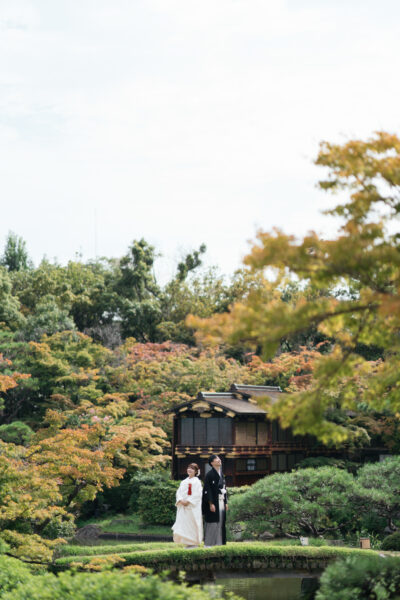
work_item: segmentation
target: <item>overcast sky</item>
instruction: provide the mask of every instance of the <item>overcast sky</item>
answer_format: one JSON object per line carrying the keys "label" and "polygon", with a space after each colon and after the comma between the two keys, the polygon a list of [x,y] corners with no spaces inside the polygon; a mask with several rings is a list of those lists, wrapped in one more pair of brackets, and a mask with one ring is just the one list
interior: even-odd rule
{"label": "overcast sky", "polygon": [[24,238],[36,265],[44,255],[64,263],[79,251],[85,260],[98,255],[121,256],[133,239],[144,237],[163,253],[161,279],[167,275],[182,252],[207,243],[209,261],[228,273],[238,266],[258,228],[270,230],[274,225],[299,235],[312,228],[331,236],[335,226],[319,213],[329,200],[314,187],[321,171],[312,165],[321,139],[336,141],[368,136],[378,128],[400,133],[400,4],[399,0],[131,0],[0,0],[0,247],[10,229]]}

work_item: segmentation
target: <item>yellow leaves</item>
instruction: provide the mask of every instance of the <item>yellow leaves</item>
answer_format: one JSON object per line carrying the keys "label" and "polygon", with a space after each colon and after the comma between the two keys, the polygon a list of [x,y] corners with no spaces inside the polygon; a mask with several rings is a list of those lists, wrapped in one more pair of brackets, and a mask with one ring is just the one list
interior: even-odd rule
{"label": "yellow leaves", "polygon": [[150,569],[145,567],[142,565],[131,565],[123,567],[122,572],[125,573],[137,573],[142,575],[146,575],[150,573],[151,571]]}
{"label": "yellow leaves", "polygon": [[[93,572],[98,572],[106,570],[109,570],[118,565],[122,565],[126,560],[121,557],[114,554],[110,554],[106,556],[99,556],[93,557],[90,561],[86,563],[82,562],[74,562],[70,563],[71,568],[77,568]],[[145,573],[148,569],[143,568]],[[124,570],[128,568],[130,567],[125,567]],[[140,572],[139,570],[134,572]]]}
{"label": "yellow leaves", "polygon": [[[400,140],[397,136],[379,131],[367,140],[352,140],[342,145],[322,143],[316,164],[329,168],[329,176],[320,183],[321,188],[332,191],[347,190],[348,198],[329,212],[344,218],[339,237],[326,241],[312,231],[301,240],[276,229],[270,232],[259,232],[255,243],[245,261],[252,272],[264,276],[264,294],[248,294],[241,303],[234,304],[228,313],[203,320],[189,316],[186,324],[199,330],[196,338],[203,343],[243,343],[252,348],[261,347],[263,358],[271,358],[283,342],[315,328],[337,345],[330,357],[318,360],[313,378],[299,382],[305,391],[276,404],[272,410],[299,433],[312,432],[323,440],[343,441],[349,430],[327,420],[327,412],[338,406],[349,407],[361,398],[372,407],[388,410],[400,410],[400,389],[397,384],[400,355],[400,256],[399,235],[388,232],[388,223],[400,214]],[[380,348],[385,361],[380,365],[368,368],[357,355],[361,346]],[[291,281],[299,281],[305,292],[289,299],[281,297],[284,287]]]}
{"label": "yellow leaves", "polygon": [[[45,469],[31,461],[28,449],[1,442],[0,447],[0,536],[11,545],[11,552],[16,556],[28,559],[45,560],[50,560],[54,544],[60,542],[44,540],[38,535],[17,532],[10,529],[14,521],[39,524],[65,513],[64,509],[59,505],[61,498],[57,483],[47,476]],[[7,524],[8,529],[3,526]]]}
{"label": "yellow leaves", "polygon": [[[20,381],[30,378],[31,374],[23,374],[18,372],[14,372],[11,374],[0,374],[0,393],[4,393],[8,390],[16,387]],[[4,358],[0,352],[0,367],[11,368],[12,364],[10,360]]]}
{"label": "yellow leaves", "polygon": [[0,536],[12,547],[10,552],[14,557],[29,561],[50,563],[53,555],[54,549],[62,540],[58,539],[54,540],[47,540],[35,534],[24,534],[11,530],[2,530]]}

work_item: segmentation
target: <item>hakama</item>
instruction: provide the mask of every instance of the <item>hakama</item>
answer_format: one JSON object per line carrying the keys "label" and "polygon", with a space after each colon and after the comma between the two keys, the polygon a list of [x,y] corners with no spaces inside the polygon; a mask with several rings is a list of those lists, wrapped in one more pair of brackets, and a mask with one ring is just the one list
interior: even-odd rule
{"label": "hakama", "polygon": [[222,545],[224,544],[223,528],[225,523],[225,504],[223,495],[219,495],[219,521],[210,523],[211,522],[205,522],[204,545],[207,547]]}

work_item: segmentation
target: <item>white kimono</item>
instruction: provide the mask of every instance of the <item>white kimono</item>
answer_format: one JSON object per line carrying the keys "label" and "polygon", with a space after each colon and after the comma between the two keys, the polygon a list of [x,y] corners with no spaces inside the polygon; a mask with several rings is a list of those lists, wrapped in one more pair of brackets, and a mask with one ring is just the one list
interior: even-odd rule
{"label": "white kimono", "polygon": [[[197,476],[190,478],[188,477],[181,482],[176,494],[176,502],[177,510],[176,521],[172,527],[173,533],[173,542],[189,545],[199,545],[203,539],[203,529],[201,503],[202,503],[202,485]],[[182,500],[190,503],[186,506],[177,503]],[[189,484],[191,484],[191,495],[188,494],[189,488]]]}

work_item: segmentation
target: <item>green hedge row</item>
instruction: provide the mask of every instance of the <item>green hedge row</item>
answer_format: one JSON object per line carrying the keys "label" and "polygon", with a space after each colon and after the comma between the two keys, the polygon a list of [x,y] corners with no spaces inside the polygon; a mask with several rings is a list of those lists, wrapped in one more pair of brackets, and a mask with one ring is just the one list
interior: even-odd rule
{"label": "green hedge row", "polygon": [[110,545],[87,546],[77,545],[64,545],[59,547],[57,551],[57,557],[68,557],[87,556],[113,554],[118,554],[122,552],[133,552],[147,550],[153,550],[167,548],[176,548],[176,545],[172,542],[143,542],[139,543],[130,543]]}
{"label": "green hedge row", "polygon": [[142,485],[139,491],[139,495],[137,503],[139,514],[143,523],[148,524],[172,525],[175,522],[176,510],[175,504],[176,500],[176,492],[180,484],[180,481],[164,480],[159,481],[155,481],[150,485]]}
{"label": "green hedge row", "polygon": [[[210,568],[210,563],[218,562],[218,568],[224,567],[229,568],[235,565],[239,568],[246,568],[246,561],[278,561],[284,558],[287,564],[298,559],[314,561],[329,562],[337,558],[341,558],[353,555],[360,556],[370,555],[375,556],[375,551],[326,546],[320,547],[284,546],[274,546],[257,542],[248,543],[230,543],[225,546],[214,547],[209,549],[202,548],[194,549],[189,551],[181,548],[168,548],[164,550],[155,550],[132,552],[117,552],[118,556],[125,561],[119,566],[134,565],[141,565],[159,571],[166,569],[181,569],[196,570],[204,568]],[[94,556],[84,556],[66,557],[58,558],[54,563],[61,568],[67,568],[71,562],[89,563]]]}

